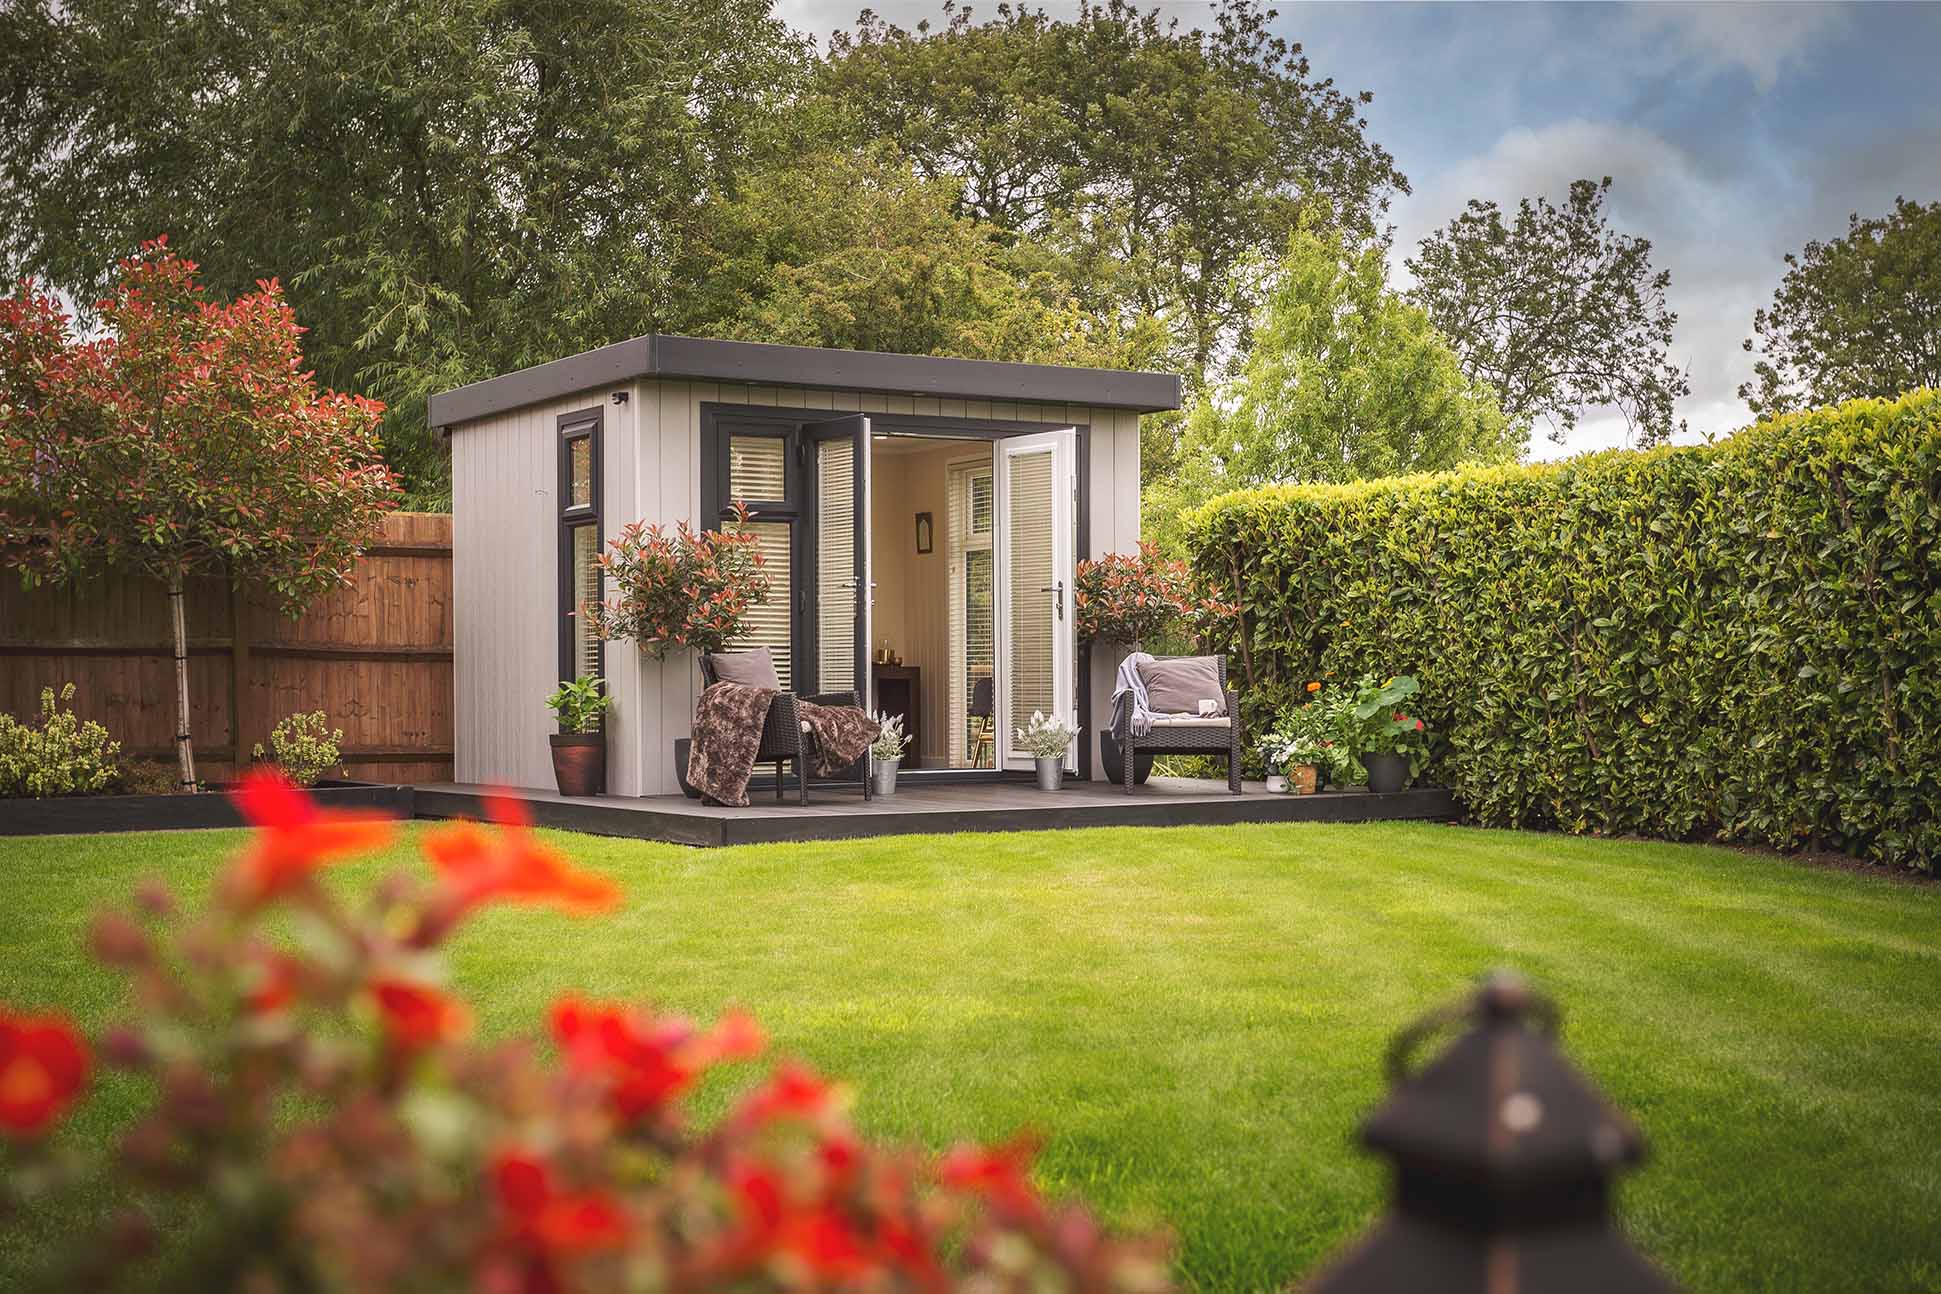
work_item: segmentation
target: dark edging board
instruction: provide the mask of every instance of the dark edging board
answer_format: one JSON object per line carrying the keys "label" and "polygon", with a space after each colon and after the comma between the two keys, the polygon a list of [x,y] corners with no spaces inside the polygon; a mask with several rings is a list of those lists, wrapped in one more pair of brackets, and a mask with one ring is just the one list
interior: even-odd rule
{"label": "dark edging board", "polygon": [[[1019,810],[1014,808],[923,809],[849,814],[791,814],[787,808],[753,808],[735,816],[672,812],[608,804],[596,799],[569,801],[542,799],[526,801],[536,825],[591,834],[645,839],[704,847],[848,839],[911,834],[1024,831],[1091,827],[1221,825],[1302,821],[1341,823],[1392,820],[1452,820],[1463,816],[1453,793],[1443,788],[1417,788],[1384,795],[1363,791],[1327,792],[1302,797],[1261,794],[1204,800],[1128,797],[1124,803],[1077,802]],[[479,797],[467,791],[419,790],[416,814],[421,818],[478,817],[483,813]]]}
{"label": "dark edging board", "polygon": [[[218,791],[192,795],[122,795],[0,800],[0,836],[15,836],[238,827],[245,825],[228,797]],[[406,785],[325,781],[311,788],[311,795],[319,805],[336,808],[378,809],[406,820],[414,815],[414,788]]]}

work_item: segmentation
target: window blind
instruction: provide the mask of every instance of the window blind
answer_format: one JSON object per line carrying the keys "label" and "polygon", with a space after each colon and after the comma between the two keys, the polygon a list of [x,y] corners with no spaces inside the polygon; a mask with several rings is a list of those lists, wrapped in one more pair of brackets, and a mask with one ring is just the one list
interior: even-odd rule
{"label": "window blind", "polygon": [[1012,729],[1026,726],[1033,711],[1054,714],[1054,615],[1052,594],[1054,550],[1053,454],[1048,451],[1013,454],[1005,460],[1009,498],[1007,574],[1011,632],[1007,665],[1010,704],[1009,725]]}

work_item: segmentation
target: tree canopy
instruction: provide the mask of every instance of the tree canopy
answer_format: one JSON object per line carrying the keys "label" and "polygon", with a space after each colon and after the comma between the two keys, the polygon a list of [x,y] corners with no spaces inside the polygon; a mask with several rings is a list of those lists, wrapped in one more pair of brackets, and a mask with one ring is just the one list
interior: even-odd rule
{"label": "tree canopy", "polygon": [[1265,278],[1265,301],[1254,323],[1252,349],[1235,379],[1205,391],[1189,413],[1178,468],[1147,491],[1150,531],[1171,540],[1184,510],[1228,490],[1273,483],[1350,480],[1513,460],[1527,443],[1528,425],[1505,416],[1491,388],[1464,375],[1460,360],[1423,310],[1388,287],[1385,248],[1376,240],[1353,242],[1339,232],[1303,227],[1291,235],[1285,254]]}
{"label": "tree canopy", "polygon": [[1668,357],[1677,316],[1666,307],[1670,271],[1652,270],[1650,241],[1614,231],[1602,209],[1612,179],[1574,181],[1561,208],[1542,196],[1523,199],[1509,221],[1495,202],[1474,200],[1444,228],[1426,237],[1407,264],[1417,280],[1410,293],[1456,349],[1467,377],[1493,385],[1508,416],[1523,421],[1546,420],[1560,441],[1587,407],[1613,406],[1623,414],[1635,442],[1648,444],[1666,441],[1675,428],[1675,402],[1690,391],[1685,372]]}
{"label": "tree canopy", "polygon": [[1921,387],[1941,388],[1941,201],[1925,205],[1901,197],[1890,215],[1865,219],[1853,213],[1846,236],[1825,242],[1810,241],[1801,253],[1784,256],[1788,269],[1770,305],[1756,311],[1745,349],[1756,354],[1755,377],[1737,391],[1759,417],[1862,397],[1891,397]]}

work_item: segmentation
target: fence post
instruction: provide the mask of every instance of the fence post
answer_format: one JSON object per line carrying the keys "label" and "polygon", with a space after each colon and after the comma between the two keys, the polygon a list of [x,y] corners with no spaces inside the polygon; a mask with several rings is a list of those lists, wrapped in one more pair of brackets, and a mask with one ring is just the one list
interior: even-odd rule
{"label": "fence post", "polygon": [[[1399,1034],[1388,1053],[1391,1096],[1362,1126],[1362,1144],[1394,1164],[1394,1193],[1389,1210],[1369,1234],[1328,1266],[1307,1288],[1311,1294],[1470,1290],[1493,1294],[1546,1294],[1595,1289],[1600,1294],[1660,1294],[1676,1287],[1617,1232],[1610,1214],[1610,1187],[1617,1174],[1641,1161],[1645,1143],[1635,1126],[1588,1084],[1555,1047],[1556,1007],[1512,975],[1490,977],[1469,1000],[1439,1009]],[[1411,1068],[1416,1048],[1461,1022],[1469,1027],[1440,1055],[1418,1070]]]}

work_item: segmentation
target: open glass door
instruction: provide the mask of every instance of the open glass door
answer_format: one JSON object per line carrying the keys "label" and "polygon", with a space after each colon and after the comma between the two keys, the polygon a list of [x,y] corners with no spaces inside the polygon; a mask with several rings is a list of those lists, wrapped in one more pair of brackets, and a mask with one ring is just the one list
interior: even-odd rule
{"label": "open glass door", "polygon": [[[1032,758],[1015,735],[1035,711],[1060,718],[1068,727],[1076,724],[1075,649],[1072,596],[1075,547],[1076,431],[1062,430],[999,440],[996,467],[996,538],[998,575],[997,708],[1004,767],[1031,768]],[[1077,742],[1067,755],[1067,768],[1076,766]]]}
{"label": "open glass door", "polygon": [[814,559],[817,690],[824,693],[854,688],[866,708],[874,709],[869,664],[872,588],[869,565],[870,487],[869,483],[870,421],[860,413],[805,426],[804,435],[810,457],[815,502]]}

